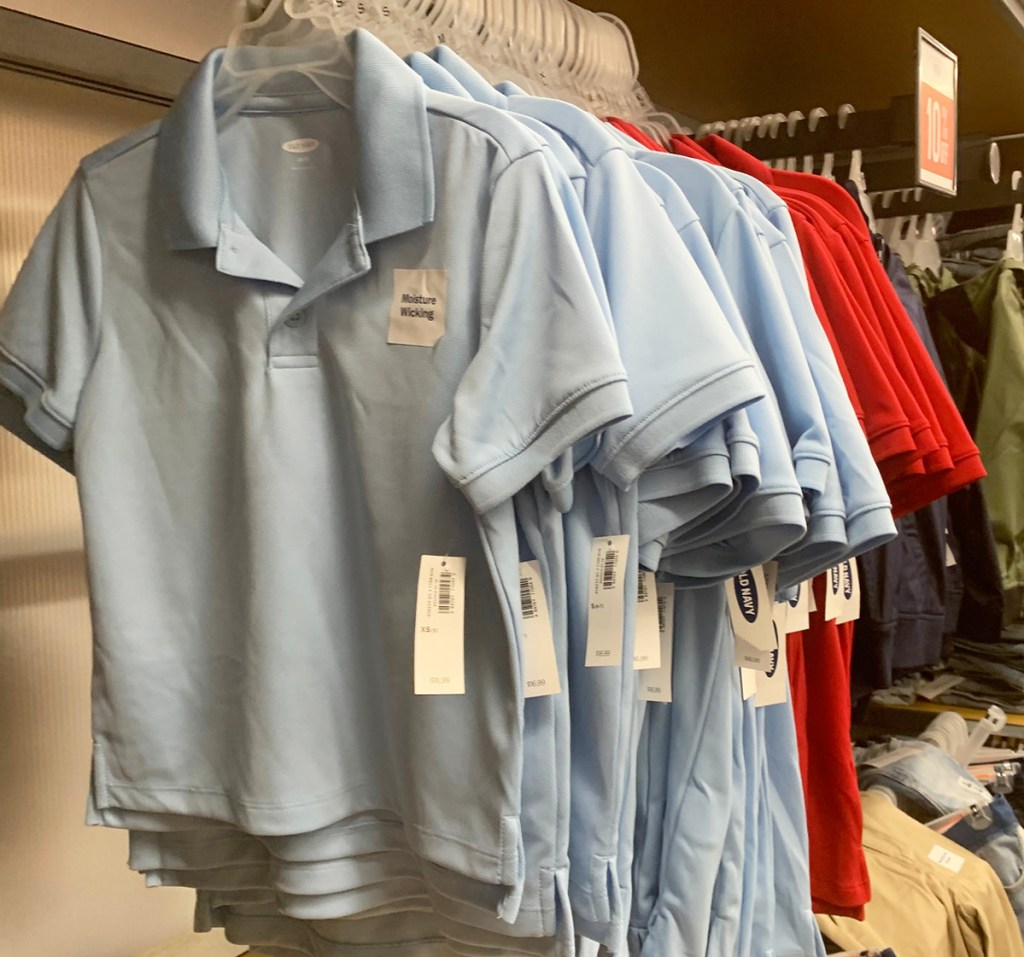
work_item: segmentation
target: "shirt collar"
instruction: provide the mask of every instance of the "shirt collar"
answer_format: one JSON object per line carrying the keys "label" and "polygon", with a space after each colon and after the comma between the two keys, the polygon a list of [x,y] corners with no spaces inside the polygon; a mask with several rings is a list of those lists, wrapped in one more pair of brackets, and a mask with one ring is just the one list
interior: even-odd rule
{"label": "shirt collar", "polygon": [[[424,88],[418,76],[376,38],[364,30],[356,30],[350,38],[354,64],[352,105],[358,134],[359,178],[357,189],[364,242],[369,243],[412,230],[434,220],[435,187]],[[224,53],[222,49],[208,54],[161,124],[157,148],[156,172],[159,206],[168,243],[174,250],[218,247],[222,224],[232,222],[233,214],[224,207],[226,194],[218,156],[215,78]]]}
{"label": "shirt collar", "polygon": [[613,150],[626,151],[601,120],[572,104],[549,98],[519,95],[507,97],[508,110],[527,116],[532,116],[554,129],[575,147],[588,165],[594,166],[601,157]]}
{"label": "shirt collar", "polygon": [[472,98],[478,102],[501,109],[507,107],[507,97],[492,86],[468,63],[448,47],[441,45],[430,51],[429,56],[464,88]]}

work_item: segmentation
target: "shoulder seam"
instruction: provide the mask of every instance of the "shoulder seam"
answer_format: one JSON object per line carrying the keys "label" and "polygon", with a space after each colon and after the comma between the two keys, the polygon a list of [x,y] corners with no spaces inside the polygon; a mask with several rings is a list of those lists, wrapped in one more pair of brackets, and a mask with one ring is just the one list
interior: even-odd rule
{"label": "shoulder seam", "polygon": [[138,130],[99,148],[81,159],[79,165],[83,173],[87,174],[111,161],[140,146],[157,136],[162,121],[156,120]]}
{"label": "shoulder seam", "polygon": [[546,145],[539,141],[534,142],[528,149],[518,150],[513,156],[504,142],[483,124],[463,115],[435,105],[427,105],[427,112],[442,115],[477,130],[486,136],[495,145],[510,164],[525,157],[542,151]]}

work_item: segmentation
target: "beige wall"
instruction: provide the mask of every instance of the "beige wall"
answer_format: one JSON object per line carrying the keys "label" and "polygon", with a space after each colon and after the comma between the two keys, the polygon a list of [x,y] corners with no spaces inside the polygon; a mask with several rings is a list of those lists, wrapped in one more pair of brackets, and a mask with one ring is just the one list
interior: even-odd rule
{"label": "beige wall", "polygon": [[[133,957],[162,940],[191,930],[192,893],[177,889],[149,889],[126,867],[127,843],[125,833],[83,825],[90,756],[89,705],[91,641],[80,524],[74,479],[8,434],[0,431],[0,956],[5,957]],[[31,242],[82,155],[157,115],[157,107],[0,70],[0,302],[4,296]]]}
{"label": "beige wall", "polygon": [[210,49],[225,42],[233,25],[240,16],[240,7],[236,0],[3,0],[0,6],[8,8],[197,61]]}

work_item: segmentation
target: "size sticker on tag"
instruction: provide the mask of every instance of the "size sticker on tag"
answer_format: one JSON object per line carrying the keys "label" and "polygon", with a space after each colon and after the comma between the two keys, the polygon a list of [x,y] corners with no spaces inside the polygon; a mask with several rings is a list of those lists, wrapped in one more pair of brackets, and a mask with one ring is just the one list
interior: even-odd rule
{"label": "size sticker on tag", "polygon": [[446,319],[446,269],[394,269],[394,294],[390,313],[387,343],[431,347],[444,335]]}
{"label": "size sticker on tag", "polygon": [[726,589],[731,622],[738,644],[743,644],[762,651],[771,651],[774,644],[772,621],[772,598],[769,596],[763,568],[758,566],[734,577]]}
{"label": "size sticker on tag", "polygon": [[660,664],[657,668],[641,671],[638,676],[639,683],[638,696],[641,701],[672,702],[672,660],[674,616],[675,587],[669,583],[659,583],[656,587],[657,615],[660,648],[659,652]]}
{"label": "size sticker on tag", "polygon": [[585,663],[587,667],[620,666],[622,662],[624,619],[624,581],[629,544],[629,535],[613,535],[592,540],[589,571],[587,648]]}
{"label": "size sticker on tag", "polygon": [[806,631],[809,625],[811,582],[801,582],[797,587],[797,594],[787,602],[788,606],[785,629],[786,633]]}
{"label": "size sticker on tag", "polygon": [[520,562],[520,593],[522,613],[523,643],[524,698],[531,698],[560,693],[560,681],[549,609],[538,561]]}
{"label": "size sticker on tag", "polygon": [[465,694],[464,659],[464,606],[466,559],[461,557],[423,555],[420,561],[416,608],[414,652],[414,690],[417,695]]}
{"label": "size sticker on tag", "polygon": [[860,588],[858,566],[855,560],[851,559],[840,563],[840,594],[841,598],[836,617],[836,623],[841,624],[857,620],[860,616]]}
{"label": "size sticker on tag", "polygon": [[635,670],[659,669],[661,662],[661,649],[657,595],[657,582],[653,572],[641,570],[638,577],[638,595],[636,617],[633,666]]}
{"label": "size sticker on tag", "polygon": [[829,569],[825,574],[825,602],[824,617],[826,621],[834,620],[839,613],[842,602],[842,574],[839,564]]}
{"label": "size sticker on tag", "polygon": [[743,700],[748,700],[756,694],[757,687],[756,682],[756,671],[743,667],[739,667],[741,693]]}
{"label": "size sticker on tag", "polygon": [[788,602],[774,604],[773,613],[773,623],[778,644],[768,671],[756,671],[756,706],[761,707],[784,703],[787,699],[789,687],[786,640],[787,617],[789,610]]}
{"label": "size sticker on tag", "polygon": [[965,857],[948,850],[937,844],[931,850],[928,855],[929,860],[955,873],[959,873],[965,862]]}

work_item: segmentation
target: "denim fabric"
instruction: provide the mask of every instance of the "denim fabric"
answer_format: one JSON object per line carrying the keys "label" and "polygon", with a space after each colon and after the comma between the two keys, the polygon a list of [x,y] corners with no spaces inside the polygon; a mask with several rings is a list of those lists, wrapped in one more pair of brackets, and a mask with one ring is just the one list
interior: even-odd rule
{"label": "denim fabric", "polygon": [[[864,749],[857,753],[858,776],[861,789],[883,785],[894,794],[901,810],[924,823],[974,804],[988,802],[991,796],[958,761],[928,742],[896,739],[887,744]],[[962,821],[946,832],[945,836],[990,863],[1006,892],[1024,934],[1024,834],[1005,798],[998,795],[986,808],[992,822],[980,830],[967,820]],[[866,762],[883,760],[899,750],[902,756],[881,767],[875,767]]]}

